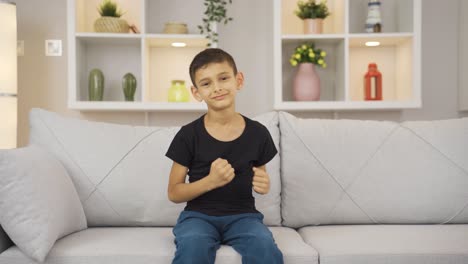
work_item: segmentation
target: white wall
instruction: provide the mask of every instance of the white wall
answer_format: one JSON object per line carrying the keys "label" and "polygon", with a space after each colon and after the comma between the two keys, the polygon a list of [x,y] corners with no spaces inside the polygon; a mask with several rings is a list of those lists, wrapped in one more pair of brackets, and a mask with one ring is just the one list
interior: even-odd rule
{"label": "white wall", "polygon": [[458,54],[459,62],[459,109],[466,111],[468,111],[468,75],[466,74],[468,69],[468,17],[465,15],[468,14],[468,1],[460,1],[459,13],[459,56]]}
{"label": "white wall", "polygon": [[[28,141],[28,112],[33,107],[40,107],[71,116],[92,120],[138,125],[145,125],[145,112],[79,112],[68,110],[66,103],[67,99],[66,88],[67,83],[66,0],[16,0],[18,15],[18,39],[25,41],[25,56],[18,58],[19,98],[18,146],[24,146]],[[423,109],[395,111],[316,112],[294,113],[300,117],[371,119],[400,121],[405,120],[434,119],[451,118],[468,115],[457,111],[458,45],[457,25],[459,0],[444,0],[444,8],[440,8],[440,0],[423,0],[422,64]],[[220,47],[231,53],[237,62],[239,70],[244,72],[246,80],[245,88],[239,95],[237,103],[238,111],[250,116],[273,110],[273,91],[272,40],[273,36],[272,15],[272,0],[235,0],[228,13],[235,19],[226,27],[220,27]],[[149,124],[161,126],[170,125],[182,125],[198,117],[201,113],[178,113],[152,112],[148,115]],[[65,48],[63,57],[44,57],[44,39],[61,39]]]}
{"label": "white wall", "polygon": [[428,1],[424,0],[422,22],[423,27],[422,38],[422,84],[423,108],[418,110],[404,111],[402,114],[402,120],[413,119],[438,119],[449,118],[458,116],[458,37],[458,11],[459,1],[454,0],[444,1],[443,8],[441,8],[441,1]]}

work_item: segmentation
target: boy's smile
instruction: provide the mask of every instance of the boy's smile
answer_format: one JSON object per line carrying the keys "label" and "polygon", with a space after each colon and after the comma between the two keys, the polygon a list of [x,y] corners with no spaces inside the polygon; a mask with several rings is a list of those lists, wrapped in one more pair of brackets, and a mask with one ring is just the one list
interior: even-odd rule
{"label": "boy's smile", "polygon": [[223,100],[226,96],[226,94],[222,94],[224,95],[221,95],[213,97],[213,99],[218,100]]}
{"label": "boy's smile", "polygon": [[199,101],[205,101],[210,108],[219,110],[233,107],[235,102],[235,98],[237,91],[241,89],[243,84],[243,75],[239,72],[235,75],[231,66],[226,62],[219,63],[211,63],[203,67],[196,71],[195,76],[196,87],[192,86],[192,93],[195,99]]}

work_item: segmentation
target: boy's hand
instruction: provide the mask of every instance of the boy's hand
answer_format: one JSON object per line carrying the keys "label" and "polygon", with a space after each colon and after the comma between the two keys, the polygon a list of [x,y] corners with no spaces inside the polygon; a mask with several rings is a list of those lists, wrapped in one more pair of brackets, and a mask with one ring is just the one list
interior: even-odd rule
{"label": "boy's hand", "polygon": [[264,166],[263,166],[259,168],[253,167],[254,174],[253,179],[253,190],[260,194],[266,194],[269,192],[270,186],[270,181],[269,176],[266,171]]}
{"label": "boy's hand", "polygon": [[219,158],[212,162],[209,175],[206,177],[209,177],[211,181],[215,188],[218,188],[223,186],[227,184],[232,181],[235,175],[234,170],[227,160]]}

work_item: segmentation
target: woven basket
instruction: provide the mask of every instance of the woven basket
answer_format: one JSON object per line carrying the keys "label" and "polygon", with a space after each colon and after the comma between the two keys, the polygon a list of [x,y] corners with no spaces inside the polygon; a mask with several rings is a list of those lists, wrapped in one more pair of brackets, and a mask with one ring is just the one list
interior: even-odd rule
{"label": "woven basket", "polygon": [[129,31],[129,26],[126,20],[120,18],[112,17],[101,17],[96,20],[94,24],[94,28],[95,32],[102,32],[121,33],[128,33]]}

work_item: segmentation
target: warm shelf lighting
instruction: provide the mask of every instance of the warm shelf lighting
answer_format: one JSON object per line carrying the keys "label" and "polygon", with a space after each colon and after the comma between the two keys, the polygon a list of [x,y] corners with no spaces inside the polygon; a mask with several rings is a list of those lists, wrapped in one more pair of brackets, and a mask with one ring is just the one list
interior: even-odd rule
{"label": "warm shelf lighting", "polygon": [[372,47],[379,46],[380,44],[380,42],[376,41],[368,41],[364,44],[367,46]]}
{"label": "warm shelf lighting", "polygon": [[0,85],[0,149],[8,149],[16,147],[17,135],[17,34],[16,11],[16,4],[6,1],[0,0]]}
{"label": "warm shelf lighting", "polygon": [[171,46],[176,47],[184,47],[188,44],[181,42],[173,42],[171,45]]}

